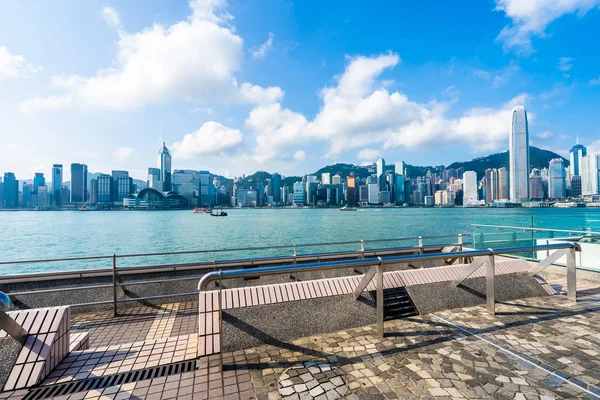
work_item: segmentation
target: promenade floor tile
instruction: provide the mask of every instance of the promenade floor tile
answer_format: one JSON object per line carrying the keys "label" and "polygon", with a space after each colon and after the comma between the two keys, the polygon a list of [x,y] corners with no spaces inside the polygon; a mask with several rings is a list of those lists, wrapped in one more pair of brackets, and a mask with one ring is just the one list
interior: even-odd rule
{"label": "promenade floor tile", "polygon": [[[61,399],[256,399],[263,400],[286,399],[400,399],[436,398],[447,399],[563,399],[578,398],[600,399],[600,294],[596,285],[588,283],[579,294],[577,303],[568,302],[564,293],[553,296],[498,303],[496,316],[489,315],[483,307],[470,307],[386,322],[384,339],[377,337],[375,325],[307,337],[287,342],[274,340],[261,346],[225,353],[221,356],[199,357],[193,371],[62,396]],[[110,311],[73,315],[73,330],[90,333],[90,350],[74,353],[60,365],[46,383],[119,373],[128,369],[147,368],[150,362],[174,362],[181,358],[194,360],[197,326],[197,302],[186,302],[128,309],[115,318]],[[29,391],[1,393],[0,398],[23,398]]]}

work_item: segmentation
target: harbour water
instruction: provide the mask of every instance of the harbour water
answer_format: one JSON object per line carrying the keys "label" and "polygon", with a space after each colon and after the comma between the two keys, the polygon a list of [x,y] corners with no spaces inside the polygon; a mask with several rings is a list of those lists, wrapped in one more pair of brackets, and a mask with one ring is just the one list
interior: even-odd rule
{"label": "harbour water", "polygon": [[[190,211],[35,212],[0,212],[0,261],[8,261],[140,253],[149,253],[300,244],[411,237],[468,234],[474,232],[470,224],[485,224],[531,226],[532,218],[536,227],[582,230],[589,228],[595,231],[600,230],[600,209],[592,208],[559,209],[553,208],[533,209],[411,208],[379,208],[375,209],[361,209],[355,212],[341,212],[337,209],[237,209],[229,211],[229,216],[224,218],[212,218],[205,214],[194,214]],[[11,265],[0,266],[0,275],[111,267],[109,260],[64,263]],[[212,254],[205,255],[167,256],[152,259],[144,258],[123,259],[118,265],[141,265],[199,261],[212,259]],[[246,253],[243,257],[258,257],[266,255],[289,254],[291,250],[285,249],[279,251]],[[301,252],[333,251],[331,248],[308,248]],[[217,256],[223,259],[239,258],[239,254],[223,254]],[[358,250],[357,245],[348,245],[335,250]],[[403,242],[389,245],[416,245],[416,243]]]}

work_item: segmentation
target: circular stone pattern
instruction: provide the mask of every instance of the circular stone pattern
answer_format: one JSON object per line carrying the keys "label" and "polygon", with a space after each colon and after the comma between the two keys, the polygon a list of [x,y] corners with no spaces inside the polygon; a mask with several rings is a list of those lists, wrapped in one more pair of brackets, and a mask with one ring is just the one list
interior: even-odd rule
{"label": "circular stone pattern", "polygon": [[283,372],[278,381],[279,392],[284,399],[325,399],[329,400],[342,398],[348,391],[348,385],[342,371],[333,367],[327,363],[320,363],[313,361],[309,361],[289,368]]}

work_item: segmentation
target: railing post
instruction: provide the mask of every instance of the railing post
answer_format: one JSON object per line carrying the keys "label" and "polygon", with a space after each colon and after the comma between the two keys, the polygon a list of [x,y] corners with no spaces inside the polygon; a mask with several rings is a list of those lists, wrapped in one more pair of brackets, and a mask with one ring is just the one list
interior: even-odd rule
{"label": "railing post", "polygon": [[296,264],[297,262],[297,248],[295,243],[293,246],[293,264]]}
{"label": "railing post", "polygon": [[113,285],[113,313],[115,317],[118,315],[117,306],[117,267],[116,254],[113,254],[112,259],[112,263]]}
{"label": "railing post", "polygon": [[569,301],[576,302],[576,267],[576,251],[575,247],[567,250],[567,296]]}
{"label": "railing post", "polygon": [[220,363],[220,367],[221,377],[223,377],[223,325],[222,321],[223,317],[222,306],[222,270],[219,270],[219,295],[218,299],[219,313],[219,343]]}
{"label": "railing post", "polygon": [[364,240],[361,239],[360,243],[361,247],[361,251],[362,255],[361,258],[364,259],[365,257],[364,252],[365,254],[365,251]]}
{"label": "railing post", "polygon": [[487,310],[490,314],[495,315],[495,256],[493,253],[487,257],[486,276],[486,296]]}
{"label": "railing post", "polygon": [[378,336],[383,337],[384,335],[384,307],[383,284],[383,262],[381,258],[382,257],[378,257],[379,263],[376,267],[376,288],[376,301],[377,323],[377,330]]}
{"label": "railing post", "polygon": [[[423,241],[422,237],[420,235],[418,238],[418,245],[420,253],[420,254],[424,254]],[[421,268],[424,268],[424,261],[421,261]]]}
{"label": "railing post", "polygon": [[[463,241],[462,234],[459,233],[458,235],[458,239],[459,251],[462,251],[463,249]],[[464,259],[462,256],[459,261],[462,264],[464,264]],[[453,260],[452,262],[454,262]]]}
{"label": "railing post", "polygon": [[213,264],[216,264],[216,250],[213,250]]}

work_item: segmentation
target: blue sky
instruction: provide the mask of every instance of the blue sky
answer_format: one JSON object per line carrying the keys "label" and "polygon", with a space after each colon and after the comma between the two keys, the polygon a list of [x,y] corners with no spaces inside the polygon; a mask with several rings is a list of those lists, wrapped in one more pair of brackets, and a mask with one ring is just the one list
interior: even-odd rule
{"label": "blue sky", "polygon": [[94,173],[126,168],[134,177],[144,179],[148,167],[156,165],[156,155],[163,138],[174,154],[173,168],[207,169],[230,177],[262,170],[290,175],[310,173],[329,162],[367,163],[383,154],[388,163],[401,160],[414,165],[445,164],[507,149],[511,107],[523,103],[530,114],[530,143],[566,155],[576,139],[600,152],[600,53],[598,49],[600,0],[545,1],[533,0],[387,2],[341,1],[233,1],[215,0],[173,1],[60,1],[52,2],[3,2],[0,18],[0,133],[4,150],[0,162],[0,171],[15,171],[19,179],[30,179],[35,171],[49,173],[52,163],[85,162]]}

